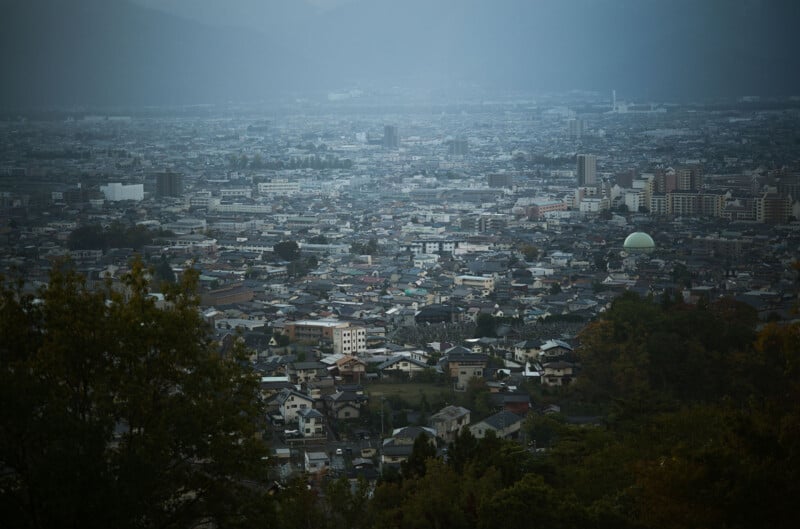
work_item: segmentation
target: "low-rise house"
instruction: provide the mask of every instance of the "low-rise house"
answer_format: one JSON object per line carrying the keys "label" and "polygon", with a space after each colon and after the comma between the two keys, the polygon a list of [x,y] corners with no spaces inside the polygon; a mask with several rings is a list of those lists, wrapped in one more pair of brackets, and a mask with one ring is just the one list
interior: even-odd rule
{"label": "low-rise house", "polygon": [[434,447],[436,444],[436,432],[432,428],[413,426],[394,429],[391,437],[384,439],[380,451],[380,464],[382,469],[387,466],[399,469],[402,462],[407,461],[413,450],[413,444],[419,435],[425,435]]}
{"label": "low-rise house", "polygon": [[411,378],[420,373],[431,369],[431,366],[424,362],[408,356],[399,355],[388,359],[377,366],[378,371],[384,376],[398,376]]}
{"label": "low-rise house", "polygon": [[560,361],[550,362],[543,364],[543,371],[541,379],[542,384],[550,386],[565,386],[570,384],[576,374],[576,367],[574,363],[558,360]]}
{"label": "low-rise house", "polygon": [[298,411],[297,415],[298,419],[298,429],[303,437],[320,437],[325,435],[324,417],[318,410],[311,408],[305,408]]}
{"label": "low-rise house", "polygon": [[338,372],[338,376],[346,383],[360,383],[366,371],[366,363],[355,356],[351,356],[347,355],[338,360],[335,364]]}
{"label": "low-rise house", "polygon": [[516,437],[520,429],[523,419],[521,416],[509,411],[503,410],[492,415],[481,421],[470,426],[469,429],[472,435],[478,439],[484,438],[490,432],[494,432],[496,437],[506,439]]}
{"label": "low-rise house", "polygon": [[573,350],[572,346],[565,342],[557,339],[552,339],[543,343],[540,348],[539,361],[546,362],[564,358],[572,354]]}
{"label": "low-rise house", "polygon": [[505,411],[521,415],[527,414],[531,406],[530,397],[528,393],[518,390],[506,390],[490,394],[490,400],[494,408],[498,410]]}
{"label": "low-rise house", "polygon": [[364,395],[360,395],[353,391],[338,391],[325,397],[326,410],[329,417],[340,420],[348,420],[360,418],[363,406],[367,403],[367,399]]}
{"label": "low-rise house", "polygon": [[524,340],[514,344],[514,359],[518,362],[523,363],[529,361],[536,361],[540,350],[539,346],[540,342],[533,340]]}
{"label": "low-rise house", "polygon": [[278,376],[274,377],[268,376],[261,376],[260,389],[263,398],[268,399],[279,392],[284,389],[293,389],[293,385],[289,381],[288,377],[284,376]]}
{"label": "low-rise house", "polygon": [[288,365],[287,373],[294,384],[300,384],[319,380],[327,375],[327,368],[324,363],[313,361],[308,362],[294,362]]}
{"label": "low-rise house", "polygon": [[459,406],[450,405],[446,407],[434,414],[429,418],[429,424],[435,431],[438,438],[448,443],[453,441],[462,428],[470,424],[470,410]]}
{"label": "low-rise house", "polygon": [[304,468],[306,472],[315,473],[325,470],[330,467],[330,457],[324,452],[306,452],[304,458]]}
{"label": "low-rise house", "polygon": [[454,385],[455,391],[465,391],[469,382],[473,378],[482,378],[489,358],[485,354],[473,353],[464,347],[458,346],[447,350],[445,356],[447,367],[447,371]]}
{"label": "low-rise house", "polygon": [[297,416],[298,412],[304,409],[309,409],[313,408],[313,399],[307,395],[294,390],[283,389],[276,397],[278,405],[278,411],[283,418],[284,422],[288,424],[297,421]]}

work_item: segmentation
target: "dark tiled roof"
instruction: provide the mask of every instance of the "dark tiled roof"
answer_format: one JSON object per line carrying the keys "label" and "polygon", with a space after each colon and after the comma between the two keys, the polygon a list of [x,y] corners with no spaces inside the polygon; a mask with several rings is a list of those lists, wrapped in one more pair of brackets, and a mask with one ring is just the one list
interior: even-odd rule
{"label": "dark tiled roof", "polygon": [[522,417],[509,411],[503,410],[481,421],[494,429],[499,430],[507,427],[521,421]]}

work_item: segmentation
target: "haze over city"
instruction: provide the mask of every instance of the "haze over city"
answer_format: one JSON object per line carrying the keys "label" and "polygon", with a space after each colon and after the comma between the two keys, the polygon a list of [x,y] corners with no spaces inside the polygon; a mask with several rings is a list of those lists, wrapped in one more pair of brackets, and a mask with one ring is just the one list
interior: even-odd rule
{"label": "haze over city", "polygon": [[550,529],[795,529],[800,515],[800,74],[796,42],[800,2],[774,0],[0,0],[0,528],[79,528]]}
{"label": "haze over city", "polygon": [[6,81],[0,89],[3,106],[182,104],[259,101],[281,93],[400,87],[431,93],[454,93],[473,88],[532,92],[617,89],[638,100],[685,100],[748,95],[797,95],[800,70],[793,31],[800,19],[797,3],[786,0],[673,0],[458,0],[384,0],[276,1],[234,0],[228,2],[175,0],[3,0],[0,4],[0,64]]}

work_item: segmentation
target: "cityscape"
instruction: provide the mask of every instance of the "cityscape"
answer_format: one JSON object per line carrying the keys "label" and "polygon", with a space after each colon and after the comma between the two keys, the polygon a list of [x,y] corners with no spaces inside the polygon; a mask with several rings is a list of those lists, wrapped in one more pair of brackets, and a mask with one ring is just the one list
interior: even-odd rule
{"label": "cityscape", "polygon": [[0,358],[3,414],[0,436],[0,520],[9,526],[44,527],[93,519],[99,525],[142,527],[496,527],[792,527],[799,513],[789,498],[798,490],[798,299],[800,288],[800,94],[655,99],[628,93],[624,84],[609,89],[531,90],[459,85],[458,90],[353,83],[332,88],[286,92],[260,100],[160,105],[76,105],[16,108],[0,104],[0,276],[3,286]]}

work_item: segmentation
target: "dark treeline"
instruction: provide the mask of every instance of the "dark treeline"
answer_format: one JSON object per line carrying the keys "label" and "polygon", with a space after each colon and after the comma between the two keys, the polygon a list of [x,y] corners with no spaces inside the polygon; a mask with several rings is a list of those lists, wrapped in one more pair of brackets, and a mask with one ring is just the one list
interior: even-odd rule
{"label": "dark treeline", "polygon": [[374,489],[365,482],[304,475],[271,495],[267,478],[266,445],[259,438],[265,416],[256,374],[251,372],[239,348],[220,356],[197,312],[196,277],[190,272],[167,290],[167,306],[156,308],[141,263],[135,263],[125,279],[125,295],[112,288],[92,292],[72,273],[55,271],[48,288],[33,296],[6,282],[0,300],[0,524],[5,527],[191,527],[209,523],[220,527],[409,528],[486,528],[490,527],[573,528],[790,528],[800,519],[800,381],[800,324],[758,326],[755,312],[729,299],[690,305],[668,298],[656,302],[626,293],[583,331],[578,353],[584,371],[562,397],[606,410],[601,421],[589,426],[573,426],[559,416],[531,414],[524,423],[524,443],[461,433],[442,458],[423,436],[399,472],[386,471]]}
{"label": "dark treeline", "polygon": [[173,232],[166,230],[152,230],[143,225],[127,226],[119,222],[115,222],[105,228],[98,224],[90,224],[78,227],[69,234],[67,245],[70,250],[100,250],[105,251],[111,248],[128,248],[139,250],[146,245],[152,244],[156,238],[161,237],[173,236]]}
{"label": "dark treeline", "polygon": [[278,160],[272,159],[264,160],[261,156],[257,154],[250,158],[243,154],[240,156],[231,155],[228,160],[229,167],[236,169],[271,170],[280,170],[311,169],[319,170],[332,169],[348,169],[352,168],[352,160],[348,159],[343,159],[333,155],[327,155],[321,156],[317,154],[305,156],[294,156],[284,160]]}

